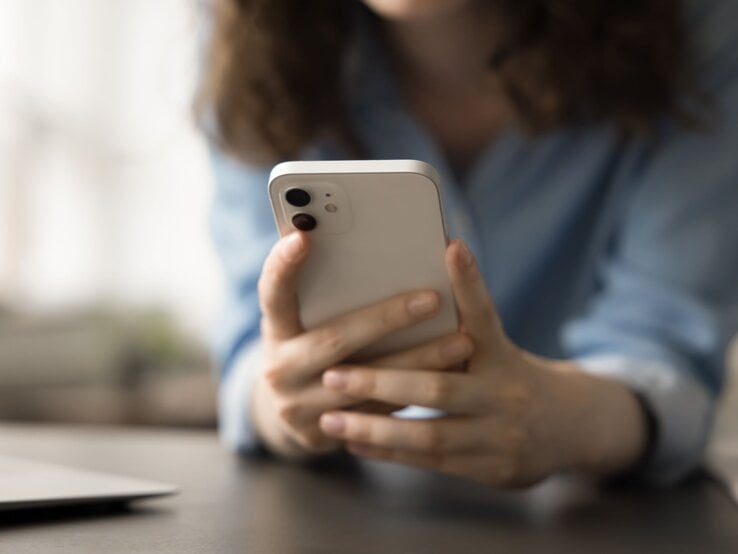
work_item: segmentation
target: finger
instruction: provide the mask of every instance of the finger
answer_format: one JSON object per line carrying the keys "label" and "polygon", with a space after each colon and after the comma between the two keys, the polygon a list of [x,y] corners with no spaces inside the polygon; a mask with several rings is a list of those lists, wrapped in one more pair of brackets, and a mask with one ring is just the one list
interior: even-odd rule
{"label": "finger", "polygon": [[344,408],[356,404],[356,399],[335,390],[328,389],[317,383],[295,393],[280,397],[276,402],[276,411],[280,419],[289,424],[297,427],[309,424],[316,425],[319,417],[323,412]]}
{"label": "finger", "polygon": [[306,234],[297,231],[289,234],[278,241],[272,249],[264,264],[258,285],[260,305],[262,313],[262,335],[269,339],[280,340],[294,336],[302,332],[297,296],[298,271],[307,257],[309,242]]}
{"label": "finger", "polygon": [[315,329],[304,333],[282,344],[277,353],[278,362],[271,372],[286,386],[298,386],[316,377],[326,368],[341,362],[362,348],[375,342],[384,336],[433,317],[438,312],[439,300],[438,294],[432,291],[418,291],[397,295],[389,299],[335,318]]}
{"label": "finger", "polygon": [[350,442],[358,442],[384,448],[426,452],[473,451],[479,449],[481,443],[478,437],[470,432],[471,426],[463,419],[439,418],[435,419],[415,420],[401,419],[389,416],[370,415],[353,412],[327,412],[320,417],[320,427],[326,435]]}
{"label": "finger", "polygon": [[314,425],[307,427],[298,428],[287,425],[283,425],[283,431],[287,438],[299,448],[313,455],[333,452],[339,448],[341,444],[340,440],[326,436],[318,427]]}
{"label": "finger", "polygon": [[328,389],[318,383],[302,390],[298,393],[282,397],[278,402],[276,410],[280,418],[289,424],[298,426],[308,424],[316,425],[318,419],[321,414],[331,410],[344,409],[358,410],[363,413],[389,414],[404,407],[376,401],[368,401],[357,404],[357,399],[334,390]]}
{"label": "finger", "polygon": [[378,358],[367,362],[367,366],[378,367],[384,367],[433,370],[443,370],[464,362],[473,354],[474,346],[470,338],[462,333],[456,332],[446,336],[436,339],[410,349]]}
{"label": "finger", "polygon": [[472,414],[486,409],[488,403],[481,393],[484,389],[476,384],[479,378],[468,374],[382,368],[371,368],[359,366],[339,366],[324,372],[323,383],[326,388],[356,398],[369,399],[401,405],[415,405],[438,409],[454,414]]}
{"label": "finger", "polygon": [[348,442],[345,447],[352,455],[378,460],[404,464],[421,468],[443,472],[447,471],[451,461],[450,456],[446,453],[435,452],[433,453],[410,451],[379,447],[363,443],[353,442]]}
{"label": "finger", "polygon": [[283,432],[295,443],[301,448],[313,453],[329,452],[337,447],[337,439],[325,435],[319,427],[318,422],[321,413],[328,409],[343,408],[356,401],[332,391],[328,391],[318,384],[301,391],[297,394],[278,398],[275,402],[275,412]]}
{"label": "finger", "polygon": [[446,263],[461,324],[464,331],[473,339],[476,353],[484,353],[493,352],[506,337],[491,298],[486,288],[483,278],[471,253],[465,245],[459,240],[453,240],[446,251]]}
{"label": "finger", "polygon": [[[466,362],[473,353],[473,343],[465,334],[456,332],[413,348],[369,361],[366,366],[373,367],[386,367],[431,370],[461,371],[465,369]],[[352,407],[354,410],[365,413],[377,413],[388,414],[399,410],[407,406],[407,404],[394,404],[370,400],[368,400]]]}

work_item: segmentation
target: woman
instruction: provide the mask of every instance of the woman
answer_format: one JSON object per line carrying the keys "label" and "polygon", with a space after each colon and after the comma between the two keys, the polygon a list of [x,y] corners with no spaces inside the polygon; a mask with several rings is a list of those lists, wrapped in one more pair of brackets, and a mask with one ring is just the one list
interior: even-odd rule
{"label": "woman", "polygon": [[[498,486],[528,485],[565,469],[602,477],[628,475],[660,483],[674,482],[700,462],[722,380],[725,348],[738,326],[738,39],[729,24],[738,20],[736,0],[659,0],[608,2],[585,0],[365,0],[361,1],[216,0],[210,53],[200,101],[211,136],[218,187],[212,221],[231,290],[216,347],[222,369],[220,413],[223,439],[242,452],[261,444],[283,458],[304,459],[346,447],[352,454],[429,468]],[[296,233],[277,241],[265,189],[269,167],[282,159],[354,158],[420,158],[439,169],[451,237],[446,261],[464,331],[360,366],[341,364],[348,355],[385,334],[433,316],[438,299],[427,291],[412,291],[342,317],[316,330],[304,331],[297,315],[295,284],[301,263],[309,256],[309,236]],[[401,418],[388,414],[401,405],[441,409],[442,418]]]}

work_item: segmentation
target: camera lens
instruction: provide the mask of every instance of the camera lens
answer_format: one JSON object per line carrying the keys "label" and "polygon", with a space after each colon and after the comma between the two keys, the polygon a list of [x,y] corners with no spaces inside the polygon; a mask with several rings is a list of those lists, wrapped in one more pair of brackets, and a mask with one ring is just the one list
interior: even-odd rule
{"label": "camera lens", "polygon": [[317,225],[317,221],[312,215],[304,213],[297,213],[292,218],[292,224],[298,229],[304,231],[310,231],[314,229]]}
{"label": "camera lens", "polygon": [[285,197],[288,203],[294,206],[299,207],[303,207],[309,204],[311,200],[310,194],[302,189],[296,188],[292,188],[287,191]]}

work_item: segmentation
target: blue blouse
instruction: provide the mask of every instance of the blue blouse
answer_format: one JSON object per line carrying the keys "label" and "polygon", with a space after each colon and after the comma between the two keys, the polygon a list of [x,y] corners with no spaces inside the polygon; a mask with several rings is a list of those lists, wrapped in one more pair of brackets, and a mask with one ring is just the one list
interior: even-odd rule
{"label": "blue blouse", "polygon": [[[688,131],[665,120],[656,142],[625,141],[608,125],[567,128],[530,141],[512,127],[496,138],[462,177],[456,176],[431,135],[412,117],[389,71],[380,42],[370,25],[361,25],[346,70],[351,122],[372,159],[413,158],[431,163],[442,177],[442,195],[450,236],[462,237],[476,254],[509,336],[524,348],[541,355],[576,360],[585,371],[618,379],[640,393],[655,415],[659,428],[657,444],[643,471],[645,479],[671,483],[700,462],[724,373],[726,347],[738,328],[738,31],[738,0],[686,0],[685,7],[700,83],[715,101],[715,123],[706,131]],[[267,198],[268,167],[249,166],[211,150],[217,186],[212,213],[212,229],[228,280],[228,296],[215,338],[215,350],[221,370],[220,421],[222,438],[234,449],[247,450],[255,445],[247,403],[257,367],[260,316],[256,286],[263,260],[278,237]],[[306,148],[304,159],[341,159],[347,154],[338,144],[319,143]]]}

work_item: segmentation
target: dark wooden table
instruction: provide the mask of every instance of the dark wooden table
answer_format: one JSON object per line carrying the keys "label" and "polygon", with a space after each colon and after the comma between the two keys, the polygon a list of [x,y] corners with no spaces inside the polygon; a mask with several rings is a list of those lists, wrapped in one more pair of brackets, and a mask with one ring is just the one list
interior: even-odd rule
{"label": "dark wooden table", "polygon": [[182,487],[180,496],[135,504],[131,509],[83,510],[0,515],[0,553],[53,552],[239,552],[281,554],[304,553],[471,553],[564,552],[568,553],[659,552],[738,553],[738,510],[717,486],[703,476],[673,490],[602,489],[574,479],[555,479],[526,492],[502,492],[418,470],[378,463],[344,463],[311,468],[297,467],[266,460],[239,460],[221,448],[214,433],[25,425],[0,425],[0,452],[174,483]]}

